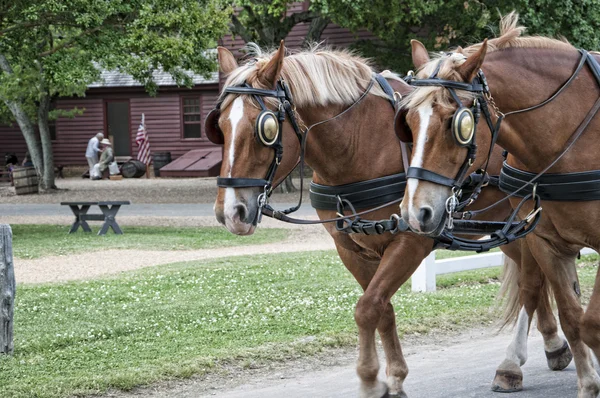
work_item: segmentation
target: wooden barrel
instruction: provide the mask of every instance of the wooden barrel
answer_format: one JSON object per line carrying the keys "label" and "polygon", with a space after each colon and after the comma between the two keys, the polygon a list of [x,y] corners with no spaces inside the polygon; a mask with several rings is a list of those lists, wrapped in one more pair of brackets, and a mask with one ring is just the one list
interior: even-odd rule
{"label": "wooden barrel", "polygon": [[160,177],[160,168],[168,164],[172,161],[171,154],[170,152],[158,152],[152,154],[153,160],[154,169],[154,173],[156,177]]}
{"label": "wooden barrel", "polygon": [[142,176],[146,173],[146,165],[142,162],[138,160],[130,160],[122,165],[121,170],[121,174],[126,178],[138,178]]}
{"label": "wooden barrel", "polygon": [[26,167],[22,168],[17,168],[12,171],[13,181],[15,189],[17,195],[21,195],[34,193],[38,193],[38,177],[35,169],[30,167]]}

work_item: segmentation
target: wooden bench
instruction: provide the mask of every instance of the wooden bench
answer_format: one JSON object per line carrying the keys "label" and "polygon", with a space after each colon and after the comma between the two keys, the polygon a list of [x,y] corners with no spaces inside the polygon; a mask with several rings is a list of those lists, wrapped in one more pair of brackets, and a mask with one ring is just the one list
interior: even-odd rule
{"label": "wooden bench", "polygon": [[[75,233],[81,225],[84,232],[92,232],[87,222],[88,221],[105,221],[98,233],[98,235],[105,235],[111,227],[115,234],[123,234],[123,233],[116,221],[116,216],[121,206],[131,204],[130,201],[100,201],[98,202],[61,202],[61,205],[69,206],[75,216],[75,220],[71,227],[69,233]],[[87,213],[91,206],[97,206],[101,209],[102,214],[87,214]]]}

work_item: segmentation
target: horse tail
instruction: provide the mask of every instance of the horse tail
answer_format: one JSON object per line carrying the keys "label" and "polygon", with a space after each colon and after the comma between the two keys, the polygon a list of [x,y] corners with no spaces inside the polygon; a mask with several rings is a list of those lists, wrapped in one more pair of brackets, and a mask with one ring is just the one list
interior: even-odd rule
{"label": "horse tail", "polygon": [[518,264],[507,256],[504,254],[504,265],[502,275],[502,283],[497,298],[503,301],[503,312],[499,329],[501,330],[509,325],[514,325],[517,321],[521,306],[519,295],[519,288],[518,284],[520,276],[520,268]]}

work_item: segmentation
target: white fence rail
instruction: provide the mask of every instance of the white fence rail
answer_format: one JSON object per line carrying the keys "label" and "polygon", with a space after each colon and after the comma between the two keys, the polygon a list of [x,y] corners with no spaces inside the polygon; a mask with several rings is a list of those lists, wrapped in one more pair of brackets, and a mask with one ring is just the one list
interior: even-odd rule
{"label": "white fence rail", "polygon": [[[503,257],[503,253],[499,252],[488,253],[476,255],[436,260],[436,251],[433,251],[421,264],[412,276],[411,280],[412,284],[412,291],[417,292],[431,292],[436,290],[436,275],[452,273],[457,272],[498,266],[502,266],[504,262]],[[596,253],[593,249],[586,248],[581,251],[581,255]]]}

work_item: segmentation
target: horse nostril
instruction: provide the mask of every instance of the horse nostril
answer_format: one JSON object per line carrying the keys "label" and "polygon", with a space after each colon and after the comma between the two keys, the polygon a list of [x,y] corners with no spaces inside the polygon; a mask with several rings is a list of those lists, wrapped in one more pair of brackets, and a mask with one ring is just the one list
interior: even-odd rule
{"label": "horse nostril", "polygon": [[242,204],[239,204],[235,206],[235,215],[240,218],[238,219],[243,222],[244,222],[247,216],[247,210],[246,206]]}
{"label": "horse nostril", "polygon": [[421,224],[425,224],[432,220],[433,214],[433,212],[431,207],[425,206],[426,207],[421,207],[419,213],[418,218],[418,220]]}

